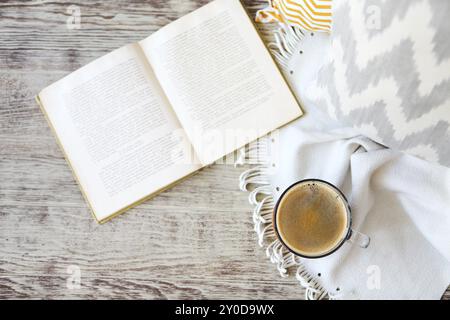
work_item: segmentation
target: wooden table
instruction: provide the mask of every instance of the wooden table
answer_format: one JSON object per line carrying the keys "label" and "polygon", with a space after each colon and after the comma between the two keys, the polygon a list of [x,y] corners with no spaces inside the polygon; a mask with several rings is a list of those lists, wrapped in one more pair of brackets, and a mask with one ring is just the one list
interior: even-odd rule
{"label": "wooden table", "polygon": [[[43,116],[34,100],[34,96],[44,87],[94,59],[118,47],[144,38],[162,26],[205,4],[209,0],[105,1],[1,1],[0,7],[0,298],[200,298],[303,299],[297,282],[292,278],[282,280],[257,244],[246,195],[238,190],[237,178],[241,170],[229,165],[215,165],[204,170],[170,190],[101,226],[92,218],[68,167]],[[75,4],[81,13],[81,29],[68,29],[66,22],[70,15],[68,8]],[[81,288],[73,287],[69,273],[79,269],[81,276]],[[252,13],[266,2],[246,0],[245,3]],[[450,290],[442,297],[450,300]]]}

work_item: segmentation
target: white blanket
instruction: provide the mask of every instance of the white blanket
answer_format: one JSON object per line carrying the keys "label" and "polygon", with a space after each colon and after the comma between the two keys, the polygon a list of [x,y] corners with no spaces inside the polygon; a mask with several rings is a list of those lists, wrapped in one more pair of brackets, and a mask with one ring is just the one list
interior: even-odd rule
{"label": "white blanket", "polygon": [[[303,94],[309,82],[315,75],[327,48],[326,36],[315,35],[296,44],[292,52],[303,52],[283,61],[287,77],[295,92],[304,103],[305,116],[287,127],[268,140],[277,147],[263,159],[263,164],[247,171],[241,177],[241,188],[247,190],[252,185],[258,187],[250,194],[250,202],[255,205],[254,212],[255,229],[262,245],[266,244],[268,254],[283,276],[296,270],[297,279],[305,290],[307,298],[337,297],[345,299],[439,299],[450,283],[450,169],[395,151],[387,149],[360,135],[357,128],[350,128],[318,112]],[[277,198],[290,184],[305,178],[319,178],[329,181],[341,189],[349,200],[352,210],[353,228],[371,236],[370,248],[363,249],[348,243],[330,256],[319,259],[300,259],[287,252],[275,238],[271,225],[271,211]],[[251,148],[261,148],[261,141]]]}

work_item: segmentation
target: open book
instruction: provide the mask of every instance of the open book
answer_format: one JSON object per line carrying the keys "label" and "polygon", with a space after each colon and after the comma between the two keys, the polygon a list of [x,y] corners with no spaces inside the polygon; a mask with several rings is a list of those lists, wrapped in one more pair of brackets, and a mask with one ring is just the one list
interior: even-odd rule
{"label": "open book", "polygon": [[85,197],[97,221],[102,222],[172,185],[176,182],[242,146],[301,116],[302,112],[296,100],[264,45],[241,3],[237,0],[216,0],[168,25],[138,43],[131,44],[116,50],[96,60],[46,88],[38,95],[37,99],[64,152]]}

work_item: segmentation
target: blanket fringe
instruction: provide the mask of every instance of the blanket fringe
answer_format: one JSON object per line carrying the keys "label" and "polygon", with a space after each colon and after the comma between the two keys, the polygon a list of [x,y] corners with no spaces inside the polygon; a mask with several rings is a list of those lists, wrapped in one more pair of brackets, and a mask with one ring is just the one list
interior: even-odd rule
{"label": "blanket fringe", "polygon": [[[272,141],[272,138],[264,137],[255,142],[250,144],[248,150],[258,150],[260,147],[266,154],[265,158],[259,157],[256,165],[241,174],[239,180],[239,186],[241,190],[249,192],[249,201],[253,208],[253,217],[254,229],[257,235],[258,243],[261,247],[266,247],[266,254],[270,261],[276,265],[277,269],[282,277],[288,277],[295,269],[295,276],[304,292],[305,299],[310,300],[318,300],[326,298],[331,299],[335,298],[322,287],[315,277],[309,274],[301,262],[299,258],[286,249],[277,238],[272,223],[272,217],[275,204],[275,199],[270,184],[270,176],[273,172],[270,159],[270,150],[267,150],[267,140]],[[244,156],[241,162],[247,157]],[[254,160],[254,158],[248,157]]]}
{"label": "blanket fringe", "polygon": [[[276,265],[281,277],[288,277],[295,269],[295,277],[304,291],[305,300],[336,299],[337,297],[328,292],[306,269],[298,257],[285,248],[277,238],[272,223],[272,218],[275,201],[274,195],[270,185],[270,176],[273,172],[272,164],[271,143],[275,140],[270,135],[259,139],[240,150],[236,165],[249,164],[255,165],[241,174],[239,180],[240,190],[249,192],[249,201],[253,208],[253,215],[254,229],[258,238],[258,244],[262,247],[266,246],[266,254],[270,261]],[[280,28],[274,32],[274,41],[269,43],[268,47],[275,59],[284,71],[289,71],[288,64],[289,60],[304,37],[304,32],[298,28],[284,24],[280,24]]]}
{"label": "blanket fringe", "polygon": [[288,71],[288,64],[289,60],[294,53],[299,43],[301,42],[305,35],[301,29],[286,24],[280,23],[280,28],[274,32],[274,41],[268,43],[268,47],[275,59],[277,61],[284,71]]}

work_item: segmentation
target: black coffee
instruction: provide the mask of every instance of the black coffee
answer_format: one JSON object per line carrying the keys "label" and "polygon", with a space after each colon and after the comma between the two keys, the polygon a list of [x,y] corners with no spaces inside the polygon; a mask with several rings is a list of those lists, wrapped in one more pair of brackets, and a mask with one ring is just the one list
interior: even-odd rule
{"label": "black coffee", "polygon": [[317,181],[313,182],[309,181],[295,185],[284,194],[278,205],[276,215],[276,226],[280,237],[287,247],[299,254],[304,256],[315,257],[325,255],[341,244],[347,233],[348,229],[349,216],[347,206],[345,201],[339,193],[332,187],[325,183]]}

